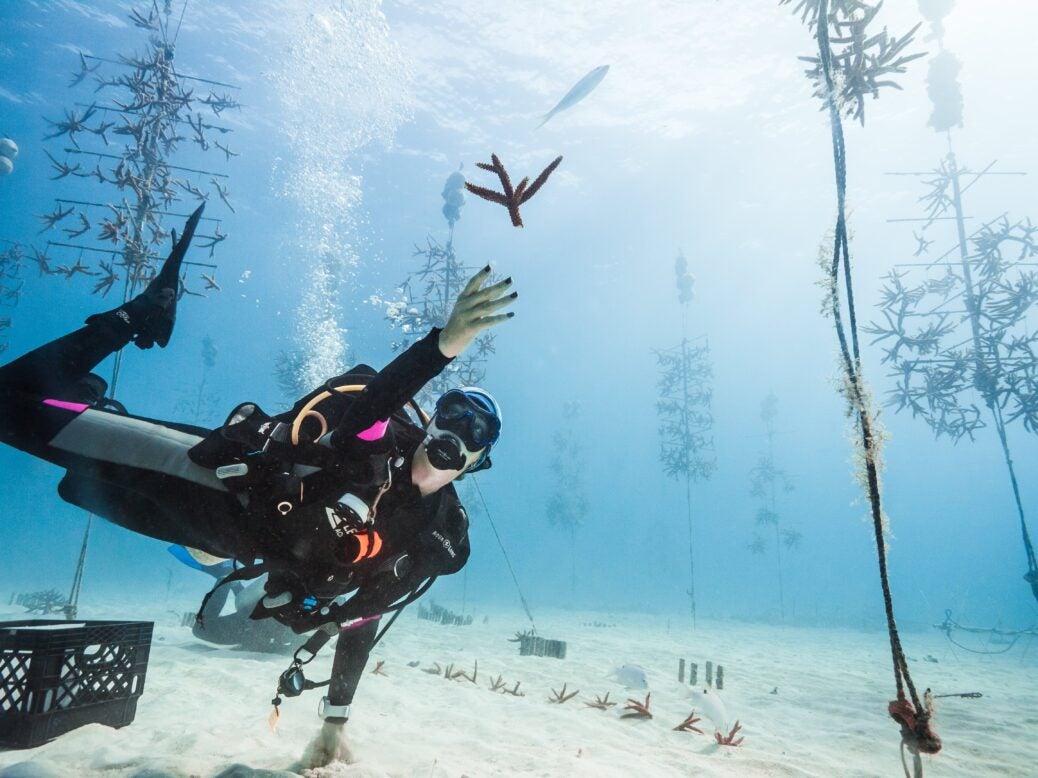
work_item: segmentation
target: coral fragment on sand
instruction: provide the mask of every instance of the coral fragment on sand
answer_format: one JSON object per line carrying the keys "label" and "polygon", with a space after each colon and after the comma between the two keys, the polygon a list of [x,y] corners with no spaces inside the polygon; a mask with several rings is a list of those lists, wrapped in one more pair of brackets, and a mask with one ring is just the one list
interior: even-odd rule
{"label": "coral fragment on sand", "polygon": [[[449,678],[452,680],[459,680],[464,679],[476,684],[478,671],[478,660],[475,660],[473,672],[471,676],[461,670],[454,671],[449,673]],[[452,664],[450,668],[454,668]]]}
{"label": "coral fragment on sand", "polygon": [[744,741],[744,737],[739,737],[736,741],[735,737],[737,733],[741,728],[741,723],[737,720],[728,735],[724,736],[719,732],[714,732],[715,740],[719,745],[737,747]]}
{"label": "coral fragment on sand", "polygon": [[649,708],[651,693],[648,693],[643,704],[637,700],[629,698],[623,710],[631,711],[621,715],[621,718],[634,718],[649,719],[653,718],[653,714],[650,712]]}
{"label": "coral fragment on sand", "polygon": [[604,697],[596,695],[596,699],[595,702],[585,702],[585,706],[602,710],[607,710],[618,703],[609,701],[609,693],[607,692]]}
{"label": "coral fragment on sand", "polygon": [[549,702],[561,704],[571,699],[579,693],[579,690],[567,694],[567,684],[564,684],[562,690],[558,691],[552,688],[553,697],[549,698]]}
{"label": "coral fragment on sand", "polygon": [[673,727],[673,731],[679,731],[694,732],[700,734],[705,734],[702,730],[695,726],[695,724],[702,720],[700,717],[696,717],[694,709],[685,720],[679,724]]}

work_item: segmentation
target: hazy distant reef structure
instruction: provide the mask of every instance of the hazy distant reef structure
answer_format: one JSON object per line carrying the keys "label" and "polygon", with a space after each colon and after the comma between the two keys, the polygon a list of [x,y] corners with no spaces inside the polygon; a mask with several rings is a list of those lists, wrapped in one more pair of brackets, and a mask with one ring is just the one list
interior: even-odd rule
{"label": "hazy distant reef structure", "polygon": [[585,486],[585,459],[579,428],[580,404],[576,401],[568,401],[562,406],[562,420],[552,435],[548,463],[548,481],[551,485],[545,508],[549,525],[566,533],[569,541],[571,594],[576,592],[576,535],[588,513],[590,505]]}
{"label": "hazy distant reef structure", "polygon": [[660,459],[665,473],[670,477],[684,482],[688,531],[690,581],[688,593],[693,628],[696,622],[695,571],[695,547],[692,502],[692,483],[710,478],[716,468],[711,434],[713,419],[711,412],[712,392],[712,368],[709,357],[710,349],[705,336],[692,340],[687,337],[688,306],[694,296],[694,278],[688,270],[688,261],[680,251],[674,262],[675,281],[682,318],[680,343],[673,347],[655,350],[659,372],[657,385],[658,395],[656,405],[661,440]]}
{"label": "hazy distant reef structure", "polygon": [[765,450],[761,452],[756,465],[750,471],[750,495],[759,501],[755,517],[755,529],[753,539],[747,548],[755,555],[762,555],[767,552],[769,543],[764,533],[769,527],[774,531],[775,553],[778,576],[778,589],[780,617],[784,618],[785,612],[784,583],[782,565],[782,549],[790,551],[797,549],[802,541],[802,533],[785,525],[779,510],[779,495],[793,491],[793,484],[786,471],[777,466],[774,453],[775,421],[778,415],[778,401],[773,393],[769,393],[761,403],[760,418],[764,426],[767,443]]}

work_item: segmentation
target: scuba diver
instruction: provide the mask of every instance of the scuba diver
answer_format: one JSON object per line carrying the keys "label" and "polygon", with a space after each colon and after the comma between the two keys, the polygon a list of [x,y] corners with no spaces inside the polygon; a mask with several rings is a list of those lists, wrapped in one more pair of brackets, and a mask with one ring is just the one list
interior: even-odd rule
{"label": "scuba diver", "polygon": [[[84,327],[33,350],[0,368],[0,441],[66,469],[57,491],[64,500],[133,531],[180,546],[210,565],[226,563],[230,571],[204,600],[198,616],[204,625],[207,601],[222,587],[267,576],[250,618],[271,618],[308,638],[278,682],[271,722],[275,724],[281,697],[329,684],[319,708],[325,755],[334,759],[348,752],[342,735],[356,687],[385,614],[389,625],[403,607],[425,592],[437,576],[459,571],[469,556],[468,519],[451,482],[491,465],[490,453],[501,432],[501,410],[492,396],[476,386],[452,389],[439,398],[430,418],[411,399],[484,331],[515,315],[501,310],[517,299],[510,278],[490,284],[490,265],[477,272],[461,291],[443,329],[434,328],[378,372],[363,364],[317,388],[284,413],[269,417],[254,403],[241,403],[216,430],[131,415],[104,395],[108,385],[90,370],[131,341],[141,349],[167,345],[175,325],[181,266],[202,212],[201,206],[190,218],[167,260],[141,294],[113,310],[88,317]],[[330,682],[314,683],[303,676],[303,667],[332,637],[338,637]],[[419,414],[418,425],[404,411],[410,402]]]}

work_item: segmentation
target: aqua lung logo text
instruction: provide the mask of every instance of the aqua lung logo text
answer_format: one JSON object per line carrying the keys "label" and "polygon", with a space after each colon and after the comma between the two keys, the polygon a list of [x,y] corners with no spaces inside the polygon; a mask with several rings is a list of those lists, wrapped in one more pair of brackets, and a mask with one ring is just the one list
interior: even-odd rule
{"label": "aqua lung logo text", "polygon": [[438,531],[433,531],[432,535],[444,548],[452,559],[456,557],[456,553],[450,540]]}

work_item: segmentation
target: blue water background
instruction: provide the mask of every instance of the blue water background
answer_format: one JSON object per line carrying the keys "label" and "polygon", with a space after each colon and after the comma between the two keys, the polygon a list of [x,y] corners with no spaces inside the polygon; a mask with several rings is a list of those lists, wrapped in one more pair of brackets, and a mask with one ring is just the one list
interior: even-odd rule
{"label": "blue water background", "polygon": [[[334,176],[353,176],[363,199],[344,210],[338,234],[357,258],[330,305],[352,358],[380,366],[391,360],[393,333],[371,295],[388,296],[416,265],[413,244],[448,237],[439,195],[444,179],[463,162],[470,180],[496,184],[473,166],[497,151],[516,176],[536,173],[558,153],[566,157],[559,171],[524,209],[525,229],[512,229],[503,208],[469,197],[453,239],[460,258],[513,276],[520,294],[515,319],[500,328],[485,383],[505,408],[505,430],[491,471],[477,476],[491,516],[468,488],[461,491],[472,511],[472,559],[464,573],[439,581],[430,595],[453,609],[514,608],[517,629],[526,621],[489,520],[494,522],[530,606],[662,613],[688,623],[688,542],[684,484],[663,475],[658,458],[655,348],[672,347],[683,337],[672,260],[683,249],[697,281],[688,334],[709,337],[717,474],[693,486],[697,604],[700,618],[779,621],[774,542],[761,557],[749,552],[758,501],[749,494],[749,473],[765,446],[759,408],[769,391],[778,398],[774,457],[796,485],[778,504],[784,525],[804,533],[801,548],[783,553],[786,621],[882,627],[883,614],[868,507],[855,483],[831,322],[821,316],[817,251],[834,219],[834,188],[829,130],[795,57],[812,52],[812,38],[794,16],[773,4],[693,3],[686,8],[649,4],[647,22],[629,3],[560,11],[545,2],[497,12],[476,3],[386,3],[387,35],[372,40],[401,58],[384,84],[389,107],[369,106],[390,130],[351,148],[356,127],[326,125],[304,150],[297,133],[308,117],[288,115],[275,81],[318,12],[337,41],[349,19],[335,4],[298,2],[189,3],[175,58],[180,71],[239,85],[243,110],[224,113],[236,159],[198,155],[187,142],[177,163],[226,171],[237,214],[215,199],[207,208],[230,236],[215,255],[223,292],[183,299],[175,339],[165,351],[127,349],[118,396],[135,413],[212,425],[243,399],[280,411],[287,401],[273,376],[276,354],[303,344],[296,326],[316,261],[309,235],[329,209],[289,194],[303,151],[321,148]],[[887,408],[884,487],[894,597],[901,624],[926,629],[949,609],[966,622],[1024,628],[1036,618],[1008,479],[993,429],[957,445],[935,440],[923,422]],[[89,181],[52,180],[47,156],[68,143],[41,139],[66,107],[93,99],[91,82],[68,89],[81,50],[106,58],[143,49],[145,34],[127,24],[127,2],[9,1],[0,5],[0,132],[21,146],[14,174],[0,179],[0,238],[32,244],[55,197],[111,197]],[[1036,214],[1038,187],[1029,36],[1015,13],[956,9],[948,19],[946,45],[962,59],[967,125],[954,136],[959,158],[975,170],[998,158],[999,169],[1032,172],[1032,176],[987,178],[968,193],[968,213],[980,219]],[[931,169],[946,151],[946,141],[926,126],[925,62],[916,62],[898,81],[905,89],[867,103],[867,127],[847,123],[855,289],[860,319],[873,319],[881,276],[915,251],[911,225],[886,220],[921,215],[921,185],[885,172]],[[6,448],[0,452],[4,520],[0,529],[0,595],[70,585],[86,515],[56,498],[59,470]],[[159,542],[95,521],[81,601],[147,598],[174,607],[205,592],[209,580],[177,565]],[[65,332],[107,303],[89,294],[91,280],[41,277],[27,264],[20,304],[10,311],[9,357]],[[563,405],[578,401],[583,482],[591,508],[576,536],[574,582],[568,536],[548,522],[546,504],[558,477],[550,467],[552,433],[564,427]],[[1009,435],[1033,532],[1038,530],[1038,440],[1015,424]],[[612,71],[589,99],[535,131],[539,118],[585,71],[608,62]],[[878,399],[894,386],[877,347],[864,338],[865,372]],[[885,23],[899,33],[917,21],[915,3],[884,8]],[[328,82],[304,83],[300,101],[320,105]],[[207,335],[219,350],[215,366],[206,374],[200,351]],[[353,14],[375,19],[373,7],[357,2]],[[943,251],[954,236],[935,228]]]}

